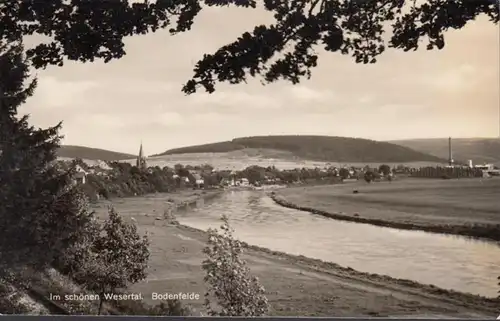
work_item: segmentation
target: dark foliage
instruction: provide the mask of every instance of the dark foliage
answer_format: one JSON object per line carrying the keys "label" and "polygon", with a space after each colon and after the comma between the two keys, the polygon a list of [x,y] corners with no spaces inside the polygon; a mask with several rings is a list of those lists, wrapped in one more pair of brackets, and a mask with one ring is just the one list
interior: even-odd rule
{"label": "dark foliage", "polygon": [[91,216],[81,205],[80,193],[70,185],[70,171],[61,172],[51,165],[55,160],[60,138],[58,132],[60,125],[46,129],[36,129],[28,124],[28,116],[17,117],[18,109],[33,92],[37,82],[33,81],[25,88],[24,83],[29,77],[28,66],[24,59],[22,46],[12,44],[8,46],[0,46],[0,204],[0,256],[0,272],[13,276],[11,272],[19,271],[24,265],[42,269],[53,262],[65,248],[78,241],[81,228],[91,220]]}
{"label": "dark foliage", "polygon": [[[485,14],[494,24],[499,22],[499,4],[495,0],[455,1],[431,0],[420,3],[408,0],[347,1],[343,0],[264,0],[263,7],[274,15],[274,24],[257,26],[250,32],[246,32],[233,42],[222,47],[212,54],[207,54],[195,65],[193,78],[182,87],[185,93],[194,93],[199,85],[209,92],[214,92],[216,82],[240,83],[246,81],[247,77],[261,75],[264,83],[272,82],[282,78],[296,84],[301,78],[310,76],[312,68],[318,65],[318,53],[314,50],[319,47],[326,51],[350,55],[359,63],[375,63],[378,56],[390,47],[406,51],[418,49],[422,39],[428,50],[444,48],[445,43],[444,32],[450,29],[460,29],[480,15]],[[22,1],[1,1],[0,8],[1,39],[10,41],[17,40],[26,35],[39,34],[52,37],[52,42],[39,44],[26,52],[36,68],[52,65],[62,65],[64,59],[86,62],[102,58],[105,62],[125,56],[123,37],[152,32],[162,28],[169,28],[170,33],[174,34],[190,30],[196,16],[207,6],[234,6],[250,8],[258,8],[256,0],[182,0],[176,1],[162,0],[140,3],[131,3],[125,0],[108,1],[62,0],[43,1],[26,0]],[[393,34],[387,44],[382,36],[384,32]]]}
{"label": "dark foliage", "polygon": [[220,153],[233,151],[243,149],[246,147],[243,145],[236,144],[232,141],[226,141],[224,142],[213,143],[207,144],[190,146],[172,149],[162,153],[154,155],[152,156],[157,156],[177,154],[188,153]]}
{"label": "dark foliage", "polygon": [[166,167],[162,169],[158,167],[151,167],[146,171],[142,171],[128,163],[110,162],[112,169],[104,175],[91,174],[87,175],[86,183],[81,187],[84,192],[91,200],[95,200],[96,195],[106,198],[132,196],[160,192],[171,192],[177,188],[182,187],[179,182],[173,178],[174,173],[173,169]]}
{"label": "dark foliage", "polygon": [[362,139],[344,137],[322,136],[313,136],[298,135],[294,136],[260,136],[240,138],[233,139],[231,142],[193,146],[171,150],[158,155],[164,155],[184,153],[219,152],[227,152],[244,148],[273,149],[291,152],[295,156],[305,159],[340,162],[397,162],[428,161],[445,162],[442,159],[391,143]]}
{"label": "dark foliage", "polygon": [[350,172],[349,174],[349,170],[345,168],[342,168],[339,170],[339,174],[342,179],[346,179],[349,178]]}
{"label": "dark foliage", "polygon": [[24,305],[20,302],[21,296],[19,293],[13,293],[13,289],[9,286],[2,282],[0,284],[0,311],[4,314],[24,314],[29,313],[29,309]]}
{"label": "dark foliage", "polygon": [[58,149],[57,154],[58,157],[77,158],[91,160],[114,161],[121,160],[132,159],[136,157],[135,155],[123,153],[100,149],[80,146],[63,145]]}
{"label": "dark foliage", "polygon": [[389,175],[391,172],[391,168],[390,166],[386,164],[383,164],[379,166],[378,173],[383,174],[385,176]]}
{"label": "dark foliage", "polygon": [[366,171],[364,175],[364,179],[367,183],[371,183],[372,182],[375,180],[375,173],[370,170],[368,171]]}

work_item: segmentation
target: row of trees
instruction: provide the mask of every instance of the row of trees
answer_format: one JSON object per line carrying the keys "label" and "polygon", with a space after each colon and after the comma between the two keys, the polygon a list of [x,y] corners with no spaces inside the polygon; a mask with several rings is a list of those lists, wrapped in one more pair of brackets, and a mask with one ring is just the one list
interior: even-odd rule
{"label": "row of trees", "polygon": [[[4,44],[0,47],[0,228],[0,281],[2,294],[6,291],[6,285],[10,284],[19,290],[30,287],[30,275],[39,274],[50,268],[56,268],[86,289],[100,295],[98,314],[103,311],[105,298],[104,293],[123,291],[131,284],[145,279],[149,253],[147,236],[140,236],[135,225],[125,223],[118,213],[110,209],[108,219],[101,224],[89,209],[86,197],[79,187],[73,185],[71,178],[75,170],[74,165],[65,171],[56,166],[56,152],[61,136],[57,135],[62,124],[46,129],[36,129],[28,124],[28,116],[18,116],[18,109],[33,92],[36,86],[36,79],[24,86],[29,77],[29,68],[24,58],[23,47],[19,44],[8,45]],[[261,315],[269,311],[262,287],[252,278],[240,257],[241,249],[240,243],[232,238],[226,219],[223,228],[227,235],[221,235],[215,230],[210,231],[209,243],[205,251],[208,257],[204,264],[209,288],[207,300],[212,315]],[[170,308],[179,305],[169,304],[154,308],[149,312],[171,314]],[[14,303],[8,306],[0,306],[1,314],[20,312]],[[237,273],[237,278],[227,278],[228,273]],[[215,300],[215,310],[210,302],[210,293]],[[143,175],[129,169],[129,175]]]}
{"label": "row of trees", "polygon": [[[86,194],[93,199],[98,195],[108,198],[115,196],[119,197],[159,192],[169,192],[184,187],[194,187],[196,179],[192,173],[196,172],[203,178],[205,187],[212,187],[221,185],[225,181],[246,178],[252,184],[258,185],[278,183],[288,184],[298,182],[313,182],[324,181],[331,182],[349,178],[364,179],[366,172],[370,172],[374,179],[382,176],[389,176],[393,171],[389,165],[382,165],[377,169],[366,168],[362,169],[335,168],[331,167],[327,169],[313,168],[308,168],[285,170],[280,170],[275,167],[250,166],[241,171],[221,170],[214,171],[212,166],[207,165],[201,166],[185,166],[178,164],[171,168],[166,166],[162,168],[157,166],[149,167],[147,171],[143,171],[128,163],[110,162],[111,170],[105,175],[99,175],[91,174],[87,176],[87,181],[83,188]],[[79,165],[87,169],[85,162],[77,161]],[[183,181],[187,178],[188,182]]]}

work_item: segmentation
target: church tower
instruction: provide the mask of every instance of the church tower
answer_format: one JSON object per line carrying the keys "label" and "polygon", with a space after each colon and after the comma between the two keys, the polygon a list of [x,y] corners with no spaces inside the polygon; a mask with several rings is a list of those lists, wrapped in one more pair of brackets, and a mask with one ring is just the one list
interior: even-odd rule
{"label": "church tower", "polygon": [[141,170],[146,170],[147,168],[146,158],[143,153],[143,148],[142,143],[141,141],[139,152],[139,154],[136,161],[136,166]]}

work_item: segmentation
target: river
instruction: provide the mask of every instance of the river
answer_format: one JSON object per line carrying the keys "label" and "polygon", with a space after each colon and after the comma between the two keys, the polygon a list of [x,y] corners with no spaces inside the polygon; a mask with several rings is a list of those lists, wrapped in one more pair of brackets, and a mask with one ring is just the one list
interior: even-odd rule
{"label": "river", "polygon": [[417,231],[406,231],[363,224],[338,221],[309,213],[282,207],[276,204],[263,192],[249,191],[231,191],[214,199],[178,212],[179,223],[203,230],[220,225],[221,214],[227,215],[237,237],[247,243],[291,254],[299,255],[331,262],[360,271],[388,275],[392,277],[412,280],[426,284],[433,284],[439,287],[491,297],[496,296],[498,288],[496,279],[500,274],[500,246],[494,243],[475,240],[463,237],[435,234]]}

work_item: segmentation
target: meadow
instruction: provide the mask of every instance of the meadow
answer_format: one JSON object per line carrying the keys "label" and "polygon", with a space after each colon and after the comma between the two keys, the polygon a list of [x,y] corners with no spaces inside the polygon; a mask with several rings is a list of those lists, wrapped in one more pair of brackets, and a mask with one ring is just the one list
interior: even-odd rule
{"label": "meadow", "polygon": [[292,204],[302,207],[313,208],[317,210],[362,218],[427,226],[437,225],[473,225],[477,224],[490,225],[500,224],[500,203],[497,198],[500,193],[500,179],[496,178],[482,179],[459,179],[453,180],[431,179],[413,179],[409,178],[391,182],[375,182],[369,184],[363,181],[334,185],[299,187],[280,190],[277,194],[283,199]]}

